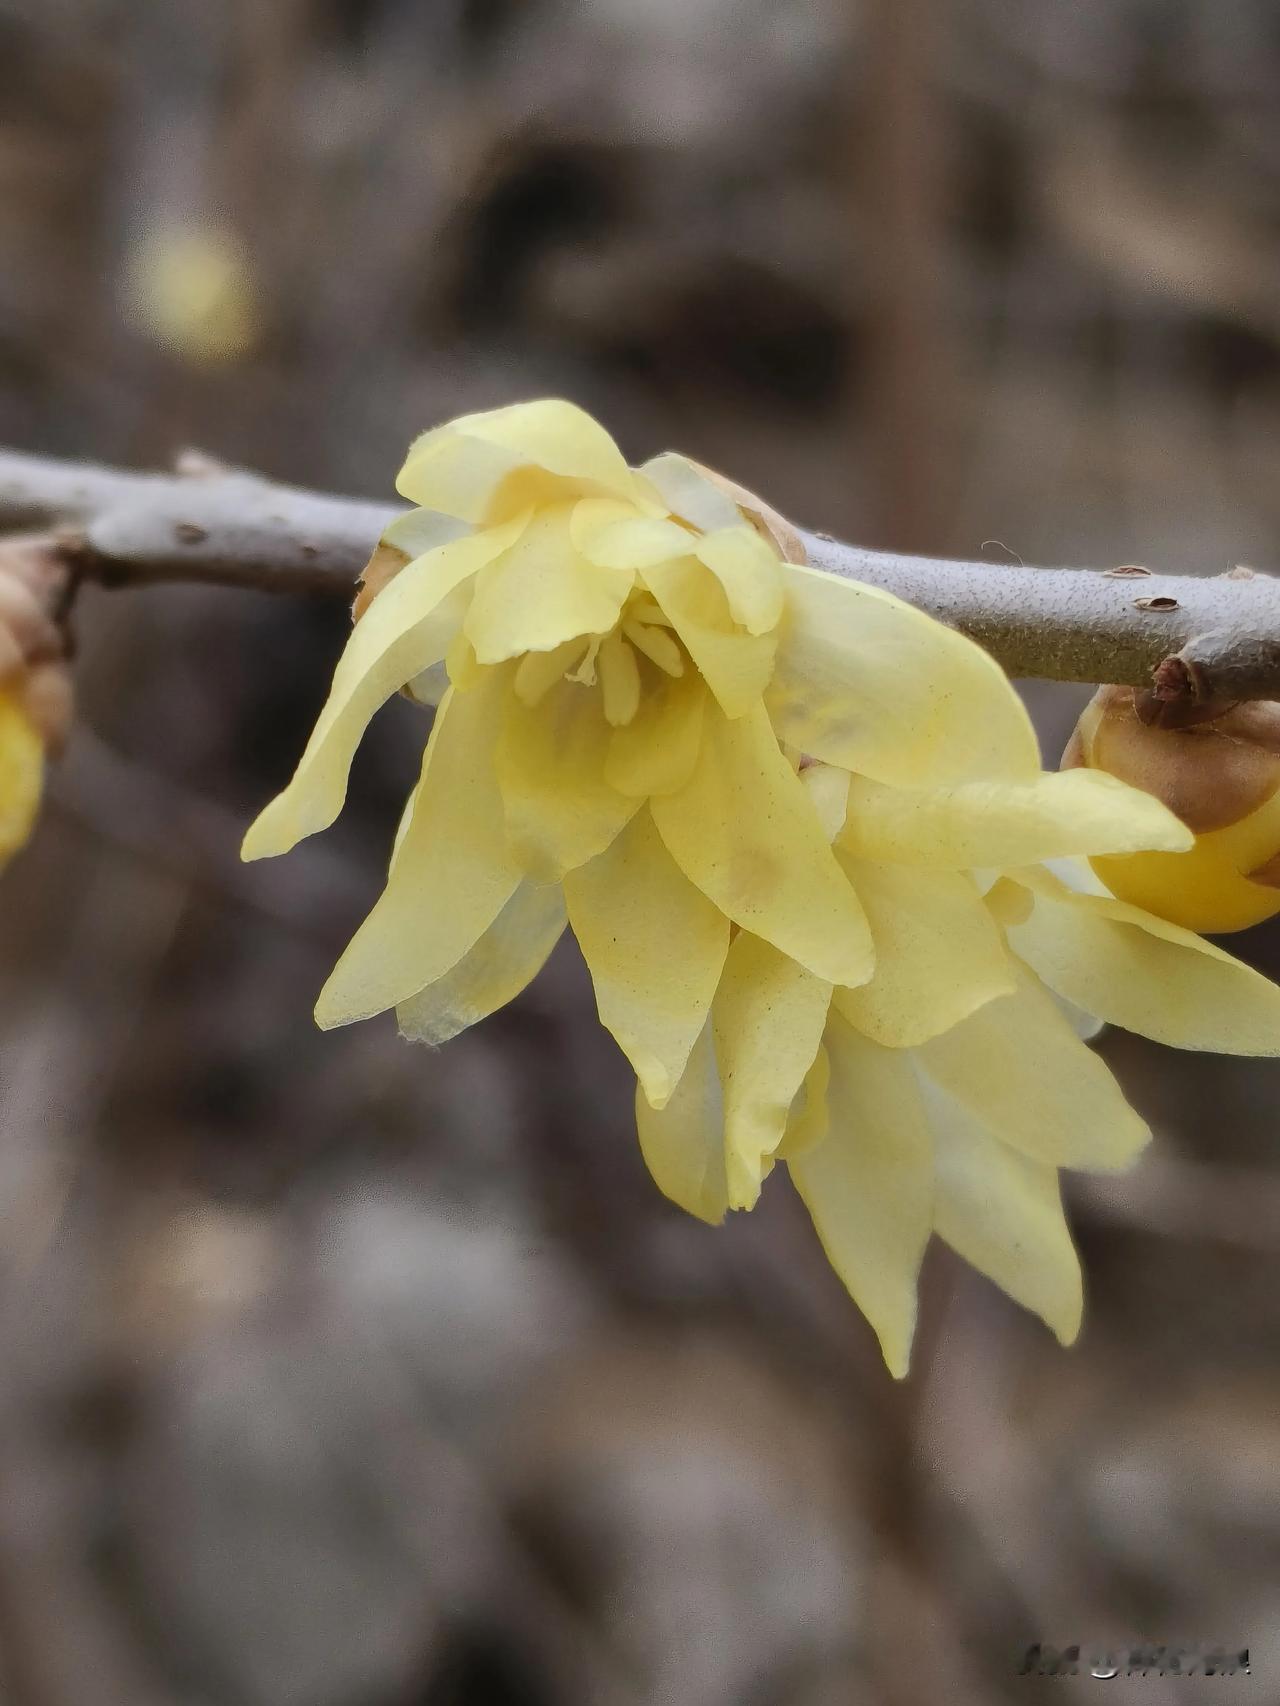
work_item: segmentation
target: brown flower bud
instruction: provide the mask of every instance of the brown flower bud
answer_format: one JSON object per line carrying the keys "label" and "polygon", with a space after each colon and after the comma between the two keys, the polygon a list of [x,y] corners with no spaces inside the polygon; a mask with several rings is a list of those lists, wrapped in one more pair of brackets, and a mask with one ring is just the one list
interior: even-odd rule
{"label": "brown flower bud", "polygon": [[1165,727],[1143,715],[1147,697],[1131,687],[1103,686],[1087,706],[1063,756],[1063,768],[1082,766],[1103,770],[1161,799],[1196,835],[1195,847],[1185,853],[1152,853],[1094,858],[1093,868],[1115,895],[1196,931],[1212,933],[1242,929],[1280,912],[1280,702],[1251,702],[1228,706],[1185,727]]}

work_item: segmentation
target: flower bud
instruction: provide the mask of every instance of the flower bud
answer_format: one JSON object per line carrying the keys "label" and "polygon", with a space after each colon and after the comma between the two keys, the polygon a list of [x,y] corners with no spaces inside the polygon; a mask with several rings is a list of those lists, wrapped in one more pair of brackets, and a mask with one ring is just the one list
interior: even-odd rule
{"label": "flower bud", "polygon": [[1260,701],[1236,704],[1183,726],[1169,727],[1148,720],[1147,697],[1131,687],[1102,686],[1085,709],[1063,756],[1062,768],[1084,766],[1104,771],[1157,797],[1195,833],[1195,846],[1187,852],[1094,857],[1092,867],[1114,895],[1162,918],[1204,934],[1244,929],[1280,912],[1280,702]]}

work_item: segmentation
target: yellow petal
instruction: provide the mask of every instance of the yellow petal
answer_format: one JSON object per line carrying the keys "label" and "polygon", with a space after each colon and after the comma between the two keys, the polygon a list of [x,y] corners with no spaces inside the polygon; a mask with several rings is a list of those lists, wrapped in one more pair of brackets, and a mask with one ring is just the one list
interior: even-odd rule
{"label": "yellow petal", "polygon": [[739,629],[732,619],[726,594],[715,575],[693,557],[660,563],[644,571],[643,579],[675,629],[727,716],[740,717],[757,703],[772,673],[777,634],[751,635]]}
{"label": "yellow petal", "polygon": [[565,877],[564,888],[570,922],[593,979],[600,1019],[625,1052],[650,1103],[660,1108],[670,1099],[709,1011],[729,943],[728,920],[683,876],[658,836],[647,811],[638,813],[607,850]]}
{"label": "yellow petal", "polygon": [[825,1047],[820,1047],[791,1109],[783,1138],[775,1153],[775,1159],[789,1161],[813,1148],[825,1138],[829,1129],[829,1113],[827,1099],[830,1080],[830,1061]]}
{"label": "yellow petal", "polygon": [[324,1029],[365,1018],[405,1001],[451,970],[491,925],[516,888],[521,876],[507,852],[492,755],[508,690],[505,671],[489,671],[478,686],[467,692],[451,690],[438,711],[412,806],[384,892],[342,956],[321,993],[316,1010],[316,1020]]}
{"label": "yellow petal", "polygon": [[928,790],[891,787],[863,777],[853,777],[841,844],[865,858],[955,869],[1025,865],[1049,858],[1100,852],[1130,852],[1140,848],[1182,849],[1191,846],[1192,834],[1161,802],[1102,773],[1078,769],[1009,781],[980,781]]}
{"label": "yellow petal", "polygon": [[696,544],[695,555],[718,579],[725,593],[733,621],[755,636],[769,632],[779,624],[784,608],[783,566],[780,559],[767,543],[746,523],[707,534]]}
{"label": "yellow petal", "polygon": [[537,512],[514,544],[478,575],[474,595],[464,624],[480,664],[498,663],[527,651],[549,651],[575,636],[608,632],[617,621],[634,578],[630,570],[602,569],[584,559],[573,546],[569,534],[570,505],[559,504]]}
{"label": "yellow petal", "polygon": [[697,543],[696,535],[673,520],[640,514],[633,504],[604,499],[583,499],[574,506],[571,522],[571,535],[576,549],[590,562],[606,569],[637,571],[667,560],[687,556]]}
{"label": "yellow petal", "polygon": [[599,690],[562,680],[532,709],[512,694],[507,706],[496,760],[511,853],[523,872],[538,882],[558,882],[566,873],[602,852],[637,809],[638,799],[621,794],[604,779],[612,731],[603,717]]}
{"label": "yellow petal", "polygon": [[853,779],[848,772],[821,763],[809,763],[800,772],[800,777],[818,816],[825,837],[829,843],[834,843],[842,830],[847,815],[850,786]]}
{"label": "yellow petal", "polygon": [[491,925],[450,971],[416,995],[396,1006],[399,1031],[407,1039],[439,1046],[507,1004],[523,991],[543,966],[563,930],[566,918],[563,897],[558,888],[521,883]]}
{"label": "yellow petal", "polygon": [[853,1026],[885,1047],[913,1047],[959,1023],[988,1002],[1011,993],[1015,987],[1014,963],[1006,950],[1000,932],[972,881],[963,873],[876,864],[841,854],[841,862],[867,915],[875,950],[875,971],[870,981],[856,988],[836,991],[836,1007]]}
{"label": "yellow petal", "polygon": [[557,501],[576,495],[595,495],[634,500],[641,490],[609,434],[580,409],[566,402],[551,398],[465,416],[424,434],[411,446],[396,487],[407,498],[427,508],[479,524],[499,517],[516,506]]}
{"label": "yellow petal", "polygon": [[663,452],[641,465],[639,472],[652,484],[671,512],[705,533],[742,524],[743,518],[737,506],[727,493],[683,456],[673,452]]}
{"label": "yellow petal", "polygon": [[514,689],[521,702],[531,709],[536,707],[555,684],[566,677],[578,663],[584,651],[584,641],[580,637],[567,641],[548,652],[528,652],[521,658],[514,675]]}
{"label": "yellow petal", "polygon": [[684,672],[684,659],[677,642],[666,629],[635,620],[624,620],[622,631],[638,651],[670,677],[680,677]]}
{"label": "yellow petal", "polygon": [[696,1039],[685,1070],[669,1102],[661,1109],[652,1108],[639,1087],[636,1098],[636,1121],[641,1150],[652,1177],[664,1195],[691,1214],[714,1225],[722,1221],[728,1206],[727,1197],[720,1088],[708,1023]]}
{"label": "yellow petal", "polygon": [[1280,987],[1212,943],[1122,901],[1075,891],[1042,868],[1016,872],[1017,883],[1035,893],[1035,909],[1023,922],[1006,927],[1011,947],[1061,996],[1099,1018],[1171,1046],[1230,1054],[1275,1056],[1280,1053]]}
{"label": "yellow petal", "polygon": [[470,530],[469,525],[460,519],[420,508],[413,508],[394,519],[384,530],[381,536],[381,542],[403,553],[411,562],[443,545],[466,535]]}
{"label": "yellow petal", "polygon": [[729,1203],[732,1208],[749,1209],[757,1202],[767,1161],[783,1139],[790,1108],[814,1062],[826,1024],[832,988],[750,932],[739,931],[730,947],[713,1010],[713,1034],[722,1087]]}
{"label": "yellow petal", "polygon": [[352,632],[336,669],[330,693],[291,782],[264,810],[246,834],[241,856],[248,860],[284,853],[306,836],[328,827],[342,809],[352,757],[373,714],[404,684],[444,658],[462,615],[463,584],[517,539],[525,523],[519,519],[505,527],[457,539],[407,566],[380,591]]}
{"label": "yellow petal", "polygon": [[1151,1135],[1103,1062],[1082,1043],[1047,991],[1032,975],[1018,971],[1016,993],[986,1005],[952,1029],[924,1044],[918,1054],[923,1069],[996,1137],[1038,1161],[1055,1166],[1115,1170],[1129,1166]]}
{"label": "yellow petal", "polygon": [[700,677],[692,675],[667,681],[646,693],[632,722],[613,731],[605,764],[605,777],[610,785],[629,797],[640,798],[671,793],[687,785],[697,759],[708,692]]}
{"label": "yellow petal", "polygon": [[44,763],[44,746],[37,729],[10,692],[0,690],[0,857],[7,858],[27,842],[33,829],[43,789]]}
{"label": "yellow petal", "polygon": [[789,1161],[792,1178],[808,1209],[829,1260],[878,1335],[888,1368],[896,1378],[906,1375],[915,1323],[918,1271],[933,1225],[932,1144],[909,1053],[882,1049],[833,1016],[824,1045],[830,1058],[829,1131],[822,1143]]}
{"label": "yellow petal", "polygon": [[1072,1343],[1078,1334],[1083,1305],[1080,1265],[1063,1212],[1057,1170],[1009,1149],[954,1099],[925,1082],[924,1093],[934,1139],[936,1194],[934,1226],[940,1237],[1015,1300],[1041,1317],[1064,1345]]}
{"label": "yellow petal", "polygon": [[837,864],[803,785],[782,755],[762,706],[731,722],[713,702],[706,703],[698,761],[687,785],[676,793],[655,798],[650,805],[661,836],[687,876],[734,921],[764,939],[826,981],[852,985],[867,981],[874,966],[870,933],[855,894]]}
{"label": "yellow petal", "polygon": [[808,755],[901,787],[927,787],[985,777],[1031,777],[1040,770],[1035,733],[1021,701],[994,660],[977,645],[885,592],[808,568],[789,565],[784,570],[787,607],[768,704],[781,739]]}

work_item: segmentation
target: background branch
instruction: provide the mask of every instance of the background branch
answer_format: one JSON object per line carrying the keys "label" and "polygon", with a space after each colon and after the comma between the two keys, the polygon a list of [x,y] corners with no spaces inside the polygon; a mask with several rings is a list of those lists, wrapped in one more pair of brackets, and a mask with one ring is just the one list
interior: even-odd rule
{"label": "background branch", "polygon": [[[800,537],[814,566],[888,590],[978,641],[1014,676],[1150,686],[1165,700],[1280,698],[1280,581],[1240,568],[1215,577],[1159,576],[1131,566],[1106,570],[1052,569],[918,557],[865,550],[802,530]],[[187,455],[173,474],[139,474],[0,451],[0,530],[55,529],[58,547],[79,577],[117,588],[170,581],[346,598],[397,506],[310,492]]]}

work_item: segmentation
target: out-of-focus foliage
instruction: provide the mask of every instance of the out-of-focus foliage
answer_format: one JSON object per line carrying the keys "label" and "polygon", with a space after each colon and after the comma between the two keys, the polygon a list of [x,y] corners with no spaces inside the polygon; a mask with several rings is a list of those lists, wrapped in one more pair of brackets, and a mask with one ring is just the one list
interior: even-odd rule
{"label": "out-of-focus foliage", "polygon": [[[0,930],[0,1679],[14,1706],[610,1706],[801,1706],[1021,1699],[1017,1659],[1032,1640],[1260,1640],[1275,1623],[1279,1305],[1274,1065],[1175,1056],[1119,1033],[1100,1046],[1158,1136],[1148,1161],[1071,1203],[1091,1282],[1087,1332],[1071,1354],[983,1283],[931,1258],[917,1376],[898,1394],[784,1188],[714,1235],[663,1204],[635,1156],[627,1069],[593,1023],[583,969],[565,952],[518,1005],[436,1053],[398,1043],[390,1020],[323,1037],[310,1023],[311,997],[374,893],[421,746],[420,712],[391,706],[358,763],[345,823],[278,873],[234,858],[251,811],[288,777],[343,639],[343,616],[233,594],[85,594],[78,668],[84,722],[56,776],[36,843],[5,873]],[[1199,569],[1277,565],[1280,416],[1280,41],[1267,0],[964,0],[837,7],[832,0],[563,0],[5,0],[0,29],[0,442],[135,464],[164,460],[183,444],[314,485],[386,494],[405,442],[430,422],[529,395],[569,394],[607,422],[633,460],[675,444],[807,523],[873,544]],[[253,335],[210,364],[136,314],[135,267],[149,232],[221,233],[240,257]],[[1051,758],[1085,695],[1030,693]],[[1275,972],[1274,934],[1232,944]]]}

